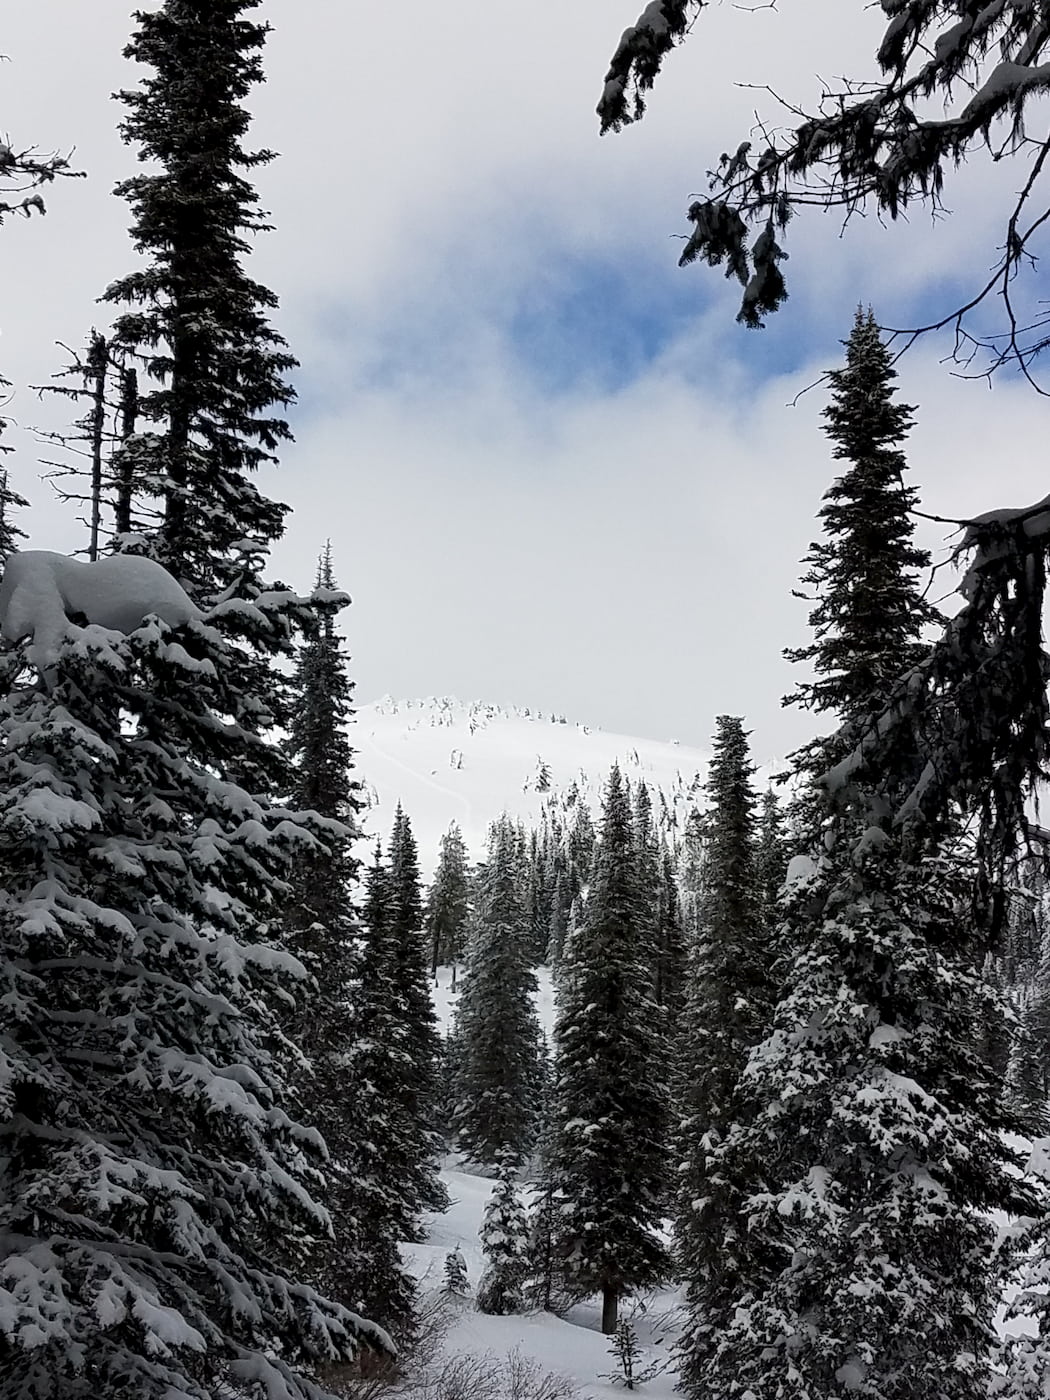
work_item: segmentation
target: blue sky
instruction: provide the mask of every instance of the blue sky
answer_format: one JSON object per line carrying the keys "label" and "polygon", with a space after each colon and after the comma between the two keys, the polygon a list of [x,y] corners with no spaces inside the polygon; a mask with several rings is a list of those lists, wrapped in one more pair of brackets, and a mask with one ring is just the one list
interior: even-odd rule
{"label": "blue sky", "polygon": [[[761,333],[734,325],[738,289],[707,267],[676,268],[685,209],[709,165],[748,132],[757,96],[734,81],[768,81],[804,100],[819,72],[861,71],[880,20],[875,11],[833,0],[747,14],[732,6],[706,8],[688,45],[674,55],[640,125],[599,141],[593,109],[608,57],[637,0],[504,0],[497,19],[483,0],[405,0],[396,29],[361,45],[363,7],[331,0],[295,7],[268,1],[267,85],[254,97],[255,139],[282,155],[257,177],[277,230],[260,239],[251,272],[281,296],[278,322],[300,362],[294,444],[269,487],[295,509],[274,565],[284,579],[309,585],[320,545],[331,536],[341,579],[356,599],[345,620],[361,697],[439,693],[539,707],[618,731],[704,744],[718,713],[744,713],[762,761],[783,754],[809,733],[806,717],[780,711],[779,698],[794,682],[780,649],[805,641],[805,607],[790,596],[833,467],[820,428],[821,390],[785,405],[837,357],[859,299],[888,319],[923,319],[968,285],[995,252],[997,215],[1017,173],[977,165],[950,191],[955,217],[934,227],[920,214],[899,229],[858,222],[847,232],[811,213],[788,232],[790,302]],[[90,179],[53,190],[47,220],[5,225],[0,369],[17,383],[16,417],[40,422],[41,411],[25,388],[58,368],[55,340],[76,341],[103,318],[95,298],[130,265],[125,209],[109,192],[135,165],[113,130],[120,111],[108,94],[134,80],[120,53],[129,31],[125,0],[36,0],[5,21],[4,128],[48,148],[73,145]],[[901,364],[902,394],[922,408],[912,442],[913,468],[932,510],[952,514],[1040,496],[1046,407],[1005,380],[992,392],[951,381],[928,346]],[[83,530],[37,480],[39,449],[27,433],[12,433],[19,484],[34,499],[33,544],[77,549]]]}

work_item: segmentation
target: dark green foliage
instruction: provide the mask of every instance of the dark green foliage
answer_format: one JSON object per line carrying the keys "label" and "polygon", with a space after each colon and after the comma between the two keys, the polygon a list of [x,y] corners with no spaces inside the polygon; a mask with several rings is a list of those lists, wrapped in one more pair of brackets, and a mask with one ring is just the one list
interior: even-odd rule
{"label": "dark green foliage", "polygon": [[754,861],[755,799],[751,783],[753,773],[746,733],[739,717],[719,716],[707,783],[706,856],[698,905],[698,925],[678,1043],[677,1079],[679,1190],[675,1224],[678,1250],[686,1279],[691,1320],[702,1319],[729,1263],[725,1238],[730,1225],[724,1214],[724,1203],[712,1178],[711,1154],[736,1121],[738,1083],[752,1047],[763,1037],[773,1000],[768,935],[763,923]]}
{"label": "dark green foliage", "polygon": [[735,1098],[733,1120],[709,1152],[705,1212],[720,1218],[718,1257],[690,1268],[694,1304],[685,1338],[684,1386],[691,1397],[766,1400],[860,1393],[883,1400],[982,1400],[988,1393],[1002,1263],[992,1211],[1027,1214],[1035,1202],[1002,1135],[1014,1122],[1000,1107],[1000,1089],[974,1051],[972,1030],[990,993],[975,966],[956,873],[940,858],[904,864],[892,838],[872,827],[851,839],[838,827],[830,850],[792,890],[785,910],[798,953],[769,1038],[755,1050]]}
{"label": "dark green foliage", "polygon": [[586,911],[570,939],[562,972],[556,1029],[550,1169],[558,1201],[557,1250],[565,1287],[577,1294],[603,1292],[603,1330],[614,1328],[618,1298],[634,1289],[651,1285],[665,1274],[669,1261],[658,1233],[659,1205],[667,1174],[665,1095],[661,1092],[659,1018],[652,994],[651,948],[637,936],[644,922],[640,905],[630,803],[618,766],[613,768],[607,788],[601,834]]}
{"label": "dark green foliage", "polygon": [[784,884],[789,857],[790,843],[784,829],[784,819],[780,804],[773,790],[769,788],[764,795],[756,833],[754,864],[761,920],[765,928],[771,932],[775,927],[778,917],[778,896]]}
{"label": "dark green foliage", "polygon": [[835,458],[850,465],[826,492],[820,515],[826,539],[811,546],[802,582],[816,603],[808,618],[815,637],[809,645],[786,652],[788,659],[810,663],[814,679],[799,684],[789,701],[851,721],[884,703],[896,679],[922,654],[921,629],[939,616],[922,596],[915,573],[929,564],[929,554],[914,545],[916,489],[903,483],[907,464],[901,445],[913,420],[913,408],[894,401],[896,372],[871,311],[858,311],[846,348],[846,366],[829,372],[832,400],[824,412]]}
{"label": "dark green foliage", "polygon": [[596,843],[596,837],[589,807],[581,798],[574,803],[573,822],[568,835],[568,854],[570,866],[574,879],[573,897],[577,896],[590,879]]}
{"label": "dark green foliage", "polygon": [[653,995],[658,1005],[662,1005],[658,951],[659,929],[662,894],[662,858],[652,818],[652,806],[648,788],[644,782],[640,782],[633,793],[633,821],[632,832],[639,919],[637,936],[644,946],[639,952],[649,960],[653,985]]}
{"label": "dark green foliage", "polygon": [[661,874],[657,926],[654,994],[658,1005],[663,1011],[669,1036],[678,1020],[685,997],[688,959],[683,922],[673,860],[669,850],[665,848],[661,858]]}
{"label": "dark green foliage", "polygon": [[319,564],[314,600],[318,615],[315,631],[301,650],[292,688],[295,702],[287,748],[292,770],[291,808],[314,811],[331,823],[326,844],[303,852],[291,877],[282,912],[282,929],[286,942],[314,978],[315,989],[290,1019],[289,1032],[312,1065],[299,1096],[303,1121],[323,1134],[329,1153],[325,1202],[333,1221],[333,1238],[319,1241],[304,1261],[305,1272],[320,1290],[350,1306],[360,1306],[362,1294],[358,1284],[363,1271],[376,1269],[375,1252],[367,1262],[352,1259],[357,1234],[356,1213],[359,1190],[352,1171],[361,1126],[355,1094],[348,1092],[346,1066],[354,1031],[349,1001],[356,969],[355,945],[358,929],[352,906],[359,866],[350,848],[357,831],[359,785],[352,776],[353,754],[346,731],[352,715],[352,686],[333,617],[342,600],[336,590],[328,548]]}
{"label": "dark green foliage", "polygon": [[540,1035],[533,1002],[536,980],[531,968],[529,928],[522,896],[516,834],[506,816],[493,826],[490,836],[488,858],[479,880],[470,955],[456,1014],[455,1037],[457,1047],[455,1129],[458,1146],[471,1161],[492,1166],[501,1162],[520,1164],[534,1146],[541,1096]]}
{"label": "dark green foliage", "polygon": [[417,1135],[413,1155],[413,1193],[419,1209],[444,1210],[449,1202],[434,1162],[439,1144],[436,1131],[439,1062],[441,1043],[429,990],[417,848],[408,817],[398,804],[391,835],[384,889],[383,920],[389,935],[398,1014],[402,1028],[399,1041],[406,1055],[400,1081],[393,1092]]}
{"label": "dark green foliage", "polygon": [[690,950],[696,947],[701,927],[701,909],[703,894],[706,859],[706,822],[704,816],[694,807],[687,818],[677,855],[679,897],[687,946]]}
{"label": "dark green foliage", "polygon": [[553,969],[560,963],[566,936],[572,904],[572,878],[566,862],[562,861],[557,864],[552,896],[548,943],[546,954],[546,961]]}
{"label": "dark green foliage", "polygon": [[559,1210],[553,1181],[545,1163],[528,1223],[528,1270],[524,1293],[526,1301],[532,1306],[544,1311],[552,1312],[559,1311],[559,1269],[556,1245],[556,1233]]}
{"label": "dark green foliage", "polygon": [[403,1335],[411,1326],[415,1297],[414,1286],[401,1266],[398,1242],[418,1239],[425,1195],[431,1186],[429,1178],[421,1179],[431,1146],[427,1133],[412,1116],[412,1107],[401,1085],[413,1077],[404,1014],[397,982],[397,942],[388,917],[388,877],[378,845],[366,877],[363,940],[354,999],[353,1038],[346,1047],[346,1081],[354,1096],[353,1114],[357,1132],[348,1155],[348,1192],[352,1193],[356,1230],[347,1252],[344,1288],[381,1316],[390,1330]]}
{"label": "dark green foliage", "polygon": [[1035,979],[1021,990],[1015,1010],[1016,1019],[1005,1072],[1006,1101],[1011,1110],[1024,1125],[1026,1133],[1033,1137],[1044,1137],[1050,1127],[1050,987],[1046,969],[1042,968]]}
{"label": "dark green foliage", "polygon": [[228,655],[239,643],[218,613],[173,629],[153,617],[128,635],[69,622],[66,641],[40,678],[17,648],[3,656],[0,785],[0,969],[7,1010],[0,1046],[0,1116],[7,1126],[0,1168],[0,1229],[5,1241],[5,1272],[22,1303],[0,1313],[0,1374],[25,1396],[212,1400],[233,1377],[280,1400],[306,1400],[311,1388],[294,1370],[348,1357],[361,1324],[287,1276],[279,1261],[304,1257],[327,1223],[311,1195],[324,1189],[318,1138],[295,1122],[293,1099],[277,1056],[284,1008],[308,992],[287,952],[268,941],[279,925],[281,885],[308,844],[328,839],[324,821],[267,804],[224,776],[233,766],[264,783],[274,755],[257,735],[231,721]]}
{"label": "dark green foliage", "polygon": [[465,1259],[459,1247],[446,1254],[444,1265],[444,1274],[443,1291],[451,1296],[461,1298],[466,1297],[470,1290]]}
{"label": "dark green foliage", "polygon": [[244,147],[251,116],[244,102],[263,77],[261,53],[268,26],[243,18],[258,7],[258,0],[167,0],[155,11],[137,12],[137,30],[124,53],[147,70],[138,88],[119,94],[128,111],[120,130],[150,168],[116,187],[132,208],[132,242],[146,265],[110,285],[103,299],[124,309],[113,324],[117,347],[140,360],[153,387],[141,392],[139,433],[122,452],[140,495],[163,511],[156,554],[200,599],[232,586],[251,597],[262,550],[281,533],[284,508],[263,498],[247,474],[271,460],[290,433],[281,413],[295,398],[285,376],[296,363],[266,316],[277,305],[274,294],[247,276],[243,265],[256,232],[268,228],[246,173],[272,160],[273,153]]}
{"label": "dark green foliage", "polygon": [[[19,527],[15,518],[15,512],[28,507],[29,502],[11,487],[9,471],[5,468],[0,468],[0,568],[4,564],[11,553],[20,548],[20,541],[26,538],[25,532]],[[0,444],[0,454],[9,449]],[[3,430],[3,420],[0,418],[0,434]]]}
{"label": "dark green foliage", "polygon": [[465,956],[470,907],[470,878],[465,845],[458,824],[452,823],[448,832],[441,837],[439,859],[426,904],[426,925],[430,946],[431,973],[436,975],[439,966],[459,964]]}

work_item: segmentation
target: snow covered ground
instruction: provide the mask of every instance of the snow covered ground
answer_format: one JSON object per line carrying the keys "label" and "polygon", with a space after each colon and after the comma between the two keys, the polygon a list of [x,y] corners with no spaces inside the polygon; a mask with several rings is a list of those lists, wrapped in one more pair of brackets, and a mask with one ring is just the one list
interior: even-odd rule
{"label": "snow covered ground", "polygon": [[418,843],[421,867],[428,878],[436,862],[440,837],[454,820],[459,824],[472,859],[482,857],[489,824],[504,811],[531,826],[538,824],[544,804],[563,809],[573,783],[598,817],[603,786],[614,761],[618,761],[631,784],[643,779],[652,792],[655,818],[665,826],[683,823],[707,773],[708,754],[680,744],[613,734],[525,708],[507,708],[478,702],[467,704],[451,698],[397,700],[387,697],[360,707],[349,737],[358,751],[357,767],[370,805],[363,822],[371,841],[387,838],[398,801],[408,814]]}
{"label": "snow covered ground", "polygon": [[[608,1351],[609,1339],[601,1334],[598,1301],[580,1304],[563,1318],[544,1313],[497,1317],[480,1314],[470,1299],[449,1301],[450,1324],[441,1344],[443,1357],[464,1353],[502,1357],[516,1350],[543,1368],[572,1379],[581,1397],[609,1397],[623,1393],[623,1385],[616,1386],[607,1378],[616,1366]],[[466,1261],[469,1281],[474,1289],[484,1268],[479,1236],[485,1205],[493,1188],[492,1180],[466,1173],[453,1161],[442,1174],[452,1202],[448,1212],[431,1218],[425,1244],[403,1246],[404,1255],[424,1292],[441,1289],[446,1254],[459,1247]],[[625,1303],[622,1315],[630,1319],[644,1352],[641,1366],[658,1365],[663,1369],[638,1392],[652,1400],[662,1400],[675,1394],[672,1358],[679,1290],[659,1290],[639,1301]],[[450,1024],[458,994],[451,990],[451,969],[441,967],[432,994],[443,1034]],[[536,1003],[541,1027],[549,1040],[554,1020],[554,993],[549,968],[538,968]]]}
{"label": "snow covered ground", "polygon": [[[448,1327],[442,1339],[441,1356],[447,1358],[462,1353],[503,1357],[515,1350],[544,1369],[573,1380],[581,1397],[608,1399],[622,1394],[624,1388],[608,1378],[616,1366],[608,1351],[609,1339],[600,1333],[598,1303],[579,1305],[563,1318],[542,1312],[496,1318],[476,1312],[472,1297],[450,1300]],[[473,1291],[484,1267],[478,1239],[484,1208],[494,1182],[453,1169],[441,1173],[453,1202],[448,1212],[432,1219],[426,1243],[404,1247],[404,1254],[425,1292],[441,1288],[445,1256],[458,1246],[464,1257]],[[643,1350],[642,1366],[654,1364],[662,1369],[638,1391],[650,1400],[666,1400],[675,1394],[675,1376],[672,1361],[678,1292],[663,1289],[634,1304],[627,1302],[622,1315],[630,1320]]]}

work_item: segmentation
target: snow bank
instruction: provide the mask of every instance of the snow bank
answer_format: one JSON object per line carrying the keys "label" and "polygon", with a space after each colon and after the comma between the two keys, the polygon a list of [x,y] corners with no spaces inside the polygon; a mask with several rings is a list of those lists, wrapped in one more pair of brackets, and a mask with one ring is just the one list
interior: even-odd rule
{"label": "snow bank", "polygon": [[147,616],[156,615],[172,627],[203,616],[172,576],[160,564],[143,557],[128,555],[112,556],[89,563],[48,551],[24,551],[10,555],[0,585],[0,635],[11,644],[30,637],[29,660],[41,671],[55,663],[71,614],[84,615],[89,623],[126,634],[137,628]]}

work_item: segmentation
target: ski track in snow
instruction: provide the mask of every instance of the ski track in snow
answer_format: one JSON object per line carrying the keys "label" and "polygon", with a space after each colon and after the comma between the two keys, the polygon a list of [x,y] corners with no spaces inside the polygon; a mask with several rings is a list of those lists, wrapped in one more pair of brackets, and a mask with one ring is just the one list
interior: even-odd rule
{"label": "ski track in snow", "polygon": [[[473,812],[473,804],[468,796],[436,782],[432,778],[421,773],[376,743],[373,730],[366,738],[355,733],[353,737],[359,748],[359,753],[363,753],[363,748],[366,744],[373,755],[394,766],[409,777],[412,782],[420,783],[453,803],[459,804],[463,815],[462,825],[466,827],[470,824]],[[361,767],[367,775],[368,765],[363,762]],[[412,812],[406,807],[410,820]],[[404,807],[404,799],[400,799]]]}

